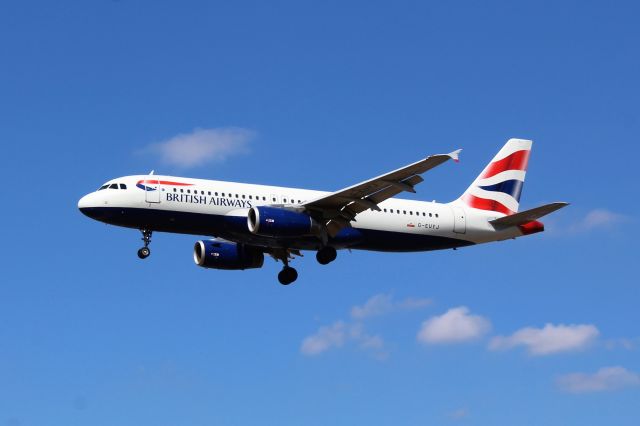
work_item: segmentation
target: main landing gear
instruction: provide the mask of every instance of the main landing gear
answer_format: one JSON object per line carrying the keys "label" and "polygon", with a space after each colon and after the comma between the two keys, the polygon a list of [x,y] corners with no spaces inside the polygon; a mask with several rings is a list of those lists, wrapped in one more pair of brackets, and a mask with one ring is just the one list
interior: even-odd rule
{"label": "main landing gear", "polygon": [[140,248],[137,253],[137,254],[140,259],[144,259],[147,258],[150,254],[150,250],[148,247],[151,241],[152,231],[147,229],[143,229],[141,230],[143,237],[144,247]]}
{"label": "main landing gear", "polygon": [[298,277],[298,273],[295,268],[289,266],[289,261],[293,259],[293,256],[302,256],[299,250],[294,249],[282,248],[272,249],[267,252],[270,255],[277,261],[281,261],[284,265],[282,270],[278,274],[278,279],[281,285],[288,285],[294,282]]}
{"label": "main landing gear", "polygon": [[[275,259],[283,262],[284,266],[278,275],[279,282],[283,285],[288,285],[294,282],[298,277],[297,270],[289,266],[289,262],[292,258],[292,254],[299,256],[301,256],[300,252],[296,250],[282,249],[280,250],[269,252]],[[335,260],[337,256],[337,252],[335,248],[330,246],[325,246],[316,252],[316,259],[320,264],[325,265]]]}
{"label": "main landing gear", "polygon": [[316,253],[316,259],[320,264],[325,265],[330,263],[336,259],[337,253],[336,249],[330,246],[325,246]]}
{"label": "main landing gear", "polygon": [[294,282],[298,278],[298,274],[295,268],[291,267],[286,264],[278,275],[278,281],[283,285],[288,285]]}

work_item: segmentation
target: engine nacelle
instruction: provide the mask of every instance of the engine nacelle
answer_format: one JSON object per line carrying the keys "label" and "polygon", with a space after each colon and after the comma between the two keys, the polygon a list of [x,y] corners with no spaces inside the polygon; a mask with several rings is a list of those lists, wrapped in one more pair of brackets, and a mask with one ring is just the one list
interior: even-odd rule
{"label": "engine nacelle", "polygon": [[234,243],[211,240],[196,242],[194,249],[194,260],[197,265],[206,268],[233,270],[240,270],[256,268],[262,268],[264,261],[264,253],[257,247]]}
{"label": "engine nacelle", "polygon": [[250,232],[257,235],[273,237],[296,237],[314,234],[320,229],[320,225],[306,213],[275,207],[260,206],[251,208],[248,213],[247,223]]}

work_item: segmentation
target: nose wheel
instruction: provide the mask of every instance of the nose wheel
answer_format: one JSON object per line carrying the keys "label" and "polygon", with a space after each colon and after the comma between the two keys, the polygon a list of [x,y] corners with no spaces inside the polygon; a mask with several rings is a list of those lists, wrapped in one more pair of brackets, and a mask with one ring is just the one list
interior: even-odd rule
{"label": "nose wheel", "polygon": [[142,239],[144,243],[144,247],[140,248],[137,253],[138,257],[141,259],[145,259],[150,255],[150,251],[149,247],[148,247],[151,241],[152,231],[147,229],[142,229],[141,231],[143,236]]}

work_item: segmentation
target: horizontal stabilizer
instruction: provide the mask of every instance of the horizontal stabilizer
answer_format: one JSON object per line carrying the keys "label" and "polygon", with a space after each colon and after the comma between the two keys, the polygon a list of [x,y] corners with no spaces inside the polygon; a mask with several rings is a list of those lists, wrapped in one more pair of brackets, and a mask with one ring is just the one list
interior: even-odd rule
{"label": "horizontal stabilizer", "polygon": [[497,227],[506,227],[522,225],[529,222],[534,221],[566,206],[570,203],[562,202],[555,202],[527,210],[490,221],[490,223]]}

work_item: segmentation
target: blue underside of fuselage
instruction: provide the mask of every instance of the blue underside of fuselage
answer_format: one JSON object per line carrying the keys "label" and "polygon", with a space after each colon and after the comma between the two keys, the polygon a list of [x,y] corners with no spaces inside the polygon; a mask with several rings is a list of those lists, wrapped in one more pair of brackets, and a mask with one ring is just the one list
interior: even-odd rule
{"label": "blue underside of fuselage", "polygon": [[[154,231],[198,235],[205,235],[265,247],[279,247],[306,250],[315,250],[321,247],[319,239],[315,237],[279,238],[265,237],[254,235],[248,230],[246,217],[239,217],[149,209],[107,207],[81,208],[82,213],[93,219],[114,225],[138,229],[149,229]],[[395,252],[426,251],[453,248],[473,245],[473,242],[457,239],[437,236],[354,228],[344,228],[328,243],[336,248],[343,248]]]}

